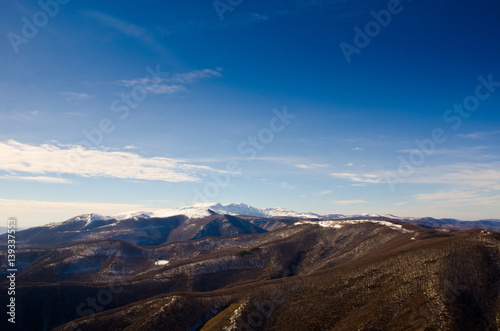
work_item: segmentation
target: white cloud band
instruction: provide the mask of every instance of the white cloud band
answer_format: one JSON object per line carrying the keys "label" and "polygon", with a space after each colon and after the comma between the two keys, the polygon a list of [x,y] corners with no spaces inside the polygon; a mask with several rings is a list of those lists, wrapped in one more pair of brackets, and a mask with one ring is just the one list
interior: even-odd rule
{"label": "white cloud band", "polygon": [[70,145],[45,144],[38,146],[20,143],[13,140],[5,142],[0,142],[0,171],[5,171],[9,173],[8,179],[14,179],[33,180],[49,182],[56,182],[48,177],[34,177],[24,175],[27,173],[33,175],[60,174],[74,175],[84,177],[107,177],[125,179],[148,180],[155,180],[169,182],[193,182],[199,180],[197,176],[198,172],[205,172],[218,171],[209,167],[191,164],[176,159],[161,157],[143,157],[133,152],[111,151],[103,149],[86,149],[80,146]]}

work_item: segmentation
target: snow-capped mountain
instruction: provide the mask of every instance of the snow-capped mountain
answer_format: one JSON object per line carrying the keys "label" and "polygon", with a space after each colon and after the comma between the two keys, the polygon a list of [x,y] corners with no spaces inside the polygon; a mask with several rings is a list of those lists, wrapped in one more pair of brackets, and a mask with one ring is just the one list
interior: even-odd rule
{"label": "snow-capped mountain", "polygon": [[[126,241],[136,245],[145,246],[152,246],[173,242],[193,240],[208,237],[226,237],[267,232],[276,230],[298,222],[308,222],[322,226],[330,225],[336,228],[344,224],[349,224],[359,222],[370,222],[385,225],[392,223],[401,224],[408,223],[427,228],[442,229],[447,231],[480,228],[496,231],[500,230],[500,222],[488,221],[465,222],[453,219],[415,218],[398,218],[392,215],[365,214],[355,215],[343,215],[339,214],[321,215],[309,212],[304,213],[281,208],[257,208],[241,203],[236,204],[204,203],[185,207],[152,211],[139,211],[110,215],[86,214],[74,217],[66,221],[53,223],[38,227],[29,229],[22,236],[24,240],[17,243],[23,247],[58,246],[87,241],[106,240],[112,239]],[[6,239],[5,235],[0,235],[0,244]]]}
{"label": "snow-capped mountain", "polygon": [[164,209],[153,211],[135,211],[122,213],[115,215],[104,216],[104,215],[93,214],[78,216],[72,219],[79,220],[85,218],[90,221],[95,220],[107,220],[111,219],[120,220],[136,218],[162,218],[181,215],[191,218],[200,218],[209,216],[214,214],[229,215],[241,215],[259,217],[286,217],[309,218],[320,218],[321,216],[317,214],[309,212],[297,212],[283,208],[258,208],[242,203],[233,203],[224,205],[219,203],[202,203],[184,207],[168,209]]}
{"label": "snow-capped mountain", "polygon": [[25,247],[40,246],[61,245],[92,240],[104,240],[111,239],[127,241],[136,245],[151,246],[172,242],[200,239],[206,237],[224,237],[273,231],[292,224],[305,221],[323,226],[327,224],[337,227],[341,225],[338,221],[348,224],[352,221],[385,222],[379,224],[389,224],[386,222],[408,223],[423,227],[447,230],[464,230],[476,228],[481,228],[496,231],[500,230],[500,223],[492,220],[471,222],[452,219],[416,218],[401,218],[391,215],[368,214],[350,215],[335,214],[321,215],[310,212],[298,212],[282,208],[258,208],[242,203],[233,203],[224,205],[219,203],[203,203],[184,207],[151,211],[137,211],[122,213],[115,215],[86,214],[74,217],[66,221],[49,224],[35,228],[29,229],[27,234],[23,234],[25,241],[18,243]]}
{"label": "snow-capped mountain", "polygon": [[214,211],[220,214],[239,215],[243,215],[259,217],[289,217],[312,218],[318,218],[321,216],[315,213],[307,212],[298,212],[279,207],[275,208],[266,208],[262,209],[253,207],[243,203],[222,205],[219,202],[208,207],[209,209]]}
{"label": "snow-capped mountain", "polygon": [[[131,219],[142,219],[165,218],[175,216],[184,216],[188,218],[202,218],[216,214],[225,215],[233,215],[257,217],[270,218],[286,217],[297,218],[303,218],[327,220],[351,220],[372,218],[389,219],[410,222],[421,222],[436,221],[436,219],[429,217],[401,217],[390,214],[371,214],[367,213],[363,214],[346,215],[342,214],[331,214],[323,215],[311,212],[299,212],[279,207],[271,208],[258,208],[242,203],[232,203],[228,204],[214,203],[201,203],[193,205],[176,208],[154,210],[152,211],[133,211],[112,215],[87,214],[74,217],[68,221],[80,221],[84,220],[89,223],[93,221],[103,221],[114,220],[119,221]],[[460,220],[452,219],[441,219],[439,223],[460,222]],[[483,222],[498,222],[499,220],[480,220]]]}

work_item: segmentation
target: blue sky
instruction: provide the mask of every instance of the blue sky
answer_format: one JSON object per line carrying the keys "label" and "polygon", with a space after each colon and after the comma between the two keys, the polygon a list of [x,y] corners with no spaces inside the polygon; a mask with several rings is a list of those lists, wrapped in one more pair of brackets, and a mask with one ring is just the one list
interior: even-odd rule
{"label": "blue sky", "polygon": [[46,12],[36,1],[2,1],[0,56],[0,219],[16,216],[24,227],[62,220],[84,212],[111,214],[131,210],[170,208],[206,201],[243,202],[259,207],[279,207],[323,213],[389,213],[404,216],[453,217],[463,219],[500,218],[500,44],[500,5],[496,0],[462,1],[441,0],[401,1],[298,0],[278,1],[146,1],[125,3],[114,1],[47,1]]}

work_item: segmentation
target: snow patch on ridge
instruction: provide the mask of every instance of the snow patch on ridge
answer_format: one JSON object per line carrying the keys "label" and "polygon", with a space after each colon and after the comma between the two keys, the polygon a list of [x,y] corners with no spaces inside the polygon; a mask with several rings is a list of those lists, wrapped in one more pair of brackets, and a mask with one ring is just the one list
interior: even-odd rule
{"label": "snow patch on ridge", "polygon": [[393,223],[388,221],[384,221],[367,219],[362,220],[353,220],[331,221],[316,221],[318,222],[310,221],[300,221],[293,224],[296,225],[300,225],[309,224],[318,225],[322,227],[339,228],[343,227],[345,225],[351,224],[372,223],[379,224],[397,230],[404,232],[412,232],[404,229],[402,225]]}
{"label": "snow patch on ridge", "polygon": [[[67,222],[75,222],[84,221],[87,223],[84,225],[87,225],[93,221],[102,220],[106,220],[113,219],[113,217],[100,215],[99,214],[95,214],[91,213],[93,214],[85,214],[74,217],[68,220]],[[56,223],[49,223],[51,224],[47,224],[52,227],[60,224]]]}
{"label": "snow patch on ridge", "polygon": [[169,263],[169,261],[167,260],[159,260],[155,262],[155,265],[158,266],[168,265]]}

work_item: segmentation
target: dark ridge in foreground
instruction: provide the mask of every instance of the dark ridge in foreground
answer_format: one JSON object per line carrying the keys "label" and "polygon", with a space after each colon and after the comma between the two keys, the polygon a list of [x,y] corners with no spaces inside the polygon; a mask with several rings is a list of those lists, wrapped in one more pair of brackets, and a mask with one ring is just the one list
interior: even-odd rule
{"label": "dark ridge in foreground", "polygon": [[[19,327],[25,330],[180,330],[353,330],[496,330],[500,325],[500,233],[483,230],[454,231],[427,229],[413,225],[379,220],[332,222],[296,221],[292,224],[267,232],[225,237],[208,237],[144,247],[120,240],[97,240],[56,247],[24,248],[17,251],[20,268],[17,287]],[[226,228],[235,225],[242,229],[242,219],[227,217],[223,223]],[[203,224],[213,224],[221,215],[212,215],[213,219]],[[6,321],[2,320],[0,327],[6,329]]]}
{"label": "dark ridge in foreground", "polygon": [[68,330],[76,326],[82,330],[146,330],[326,330],[497,330],[500,325],[500,273],[499,234],[488,234],[476,231],[445,237],[436,237],[410,242],[399,236],[388,241],[373,251],[356,259],[349,260],[334,267],[310,273],[297,271],[301,268],[300,260],[281,276],[292,276],[271,280],[261,280],[204,293],[193,293],[179,292],[157,296],[89,317],[84,317],[56,329]]}

